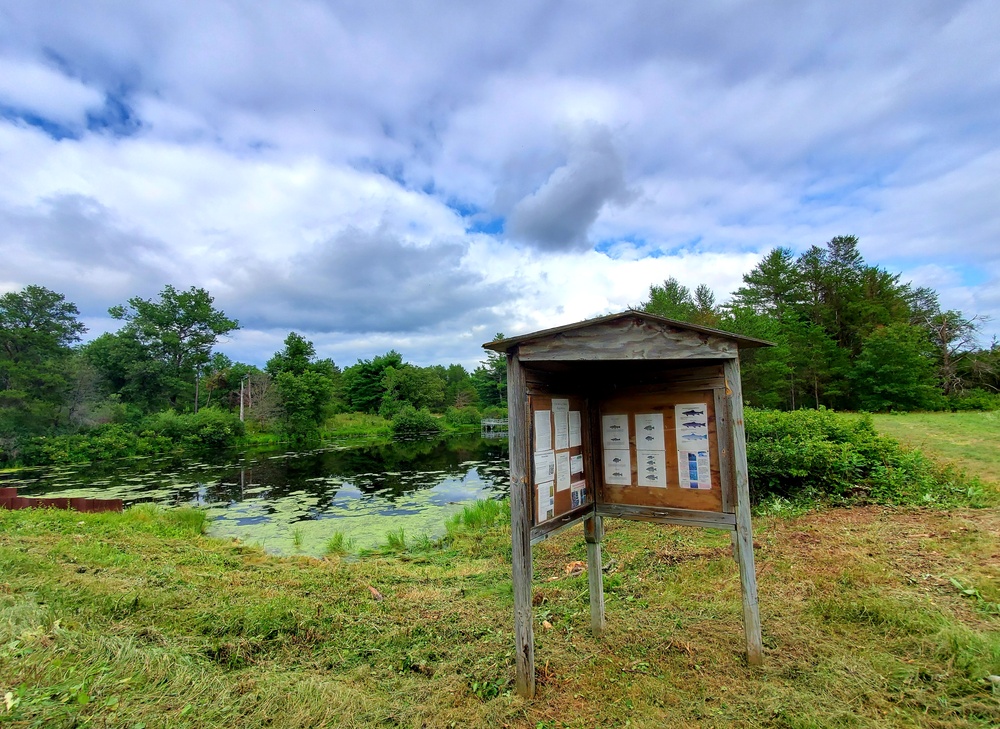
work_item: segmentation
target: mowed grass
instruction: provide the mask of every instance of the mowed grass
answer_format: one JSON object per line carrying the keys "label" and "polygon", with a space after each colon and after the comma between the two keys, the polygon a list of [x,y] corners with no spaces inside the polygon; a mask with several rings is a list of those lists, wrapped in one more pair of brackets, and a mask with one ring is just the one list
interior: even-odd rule
{"label": "mowed grass", "polygon": [[452,522],[445,543],[416,539],[364,558],[277,558],[238,543],[205,538],[197,511],[158,512],[145,506],[116,516],[46,511],[0,512],[0,727],[531,727],[994,727],[1000,724],[1000,696],[987,677],[1000,673],[1000,510],[929,510],[876,507],[815,511],[792,519],[758,516],[754,528],[766,665],[753,669],[745,664],[738,574],[725,533],[608,520],[604,557],[608,631],[600,640],[590,634],[586,574],[574,576],[571,563],[586,558],[581,527],[536,546],[534,600],[538,695],[529,702],[514,695],[509,523],[495,508],[476,508]]}
{"label": "mowed grass", "polygon": [[903,443],[919,449],[943,463],[960,466],[969,474],[1000,485],[1000,412],[983,412],[885,414],[872,416],[877,429],[897,439]]}

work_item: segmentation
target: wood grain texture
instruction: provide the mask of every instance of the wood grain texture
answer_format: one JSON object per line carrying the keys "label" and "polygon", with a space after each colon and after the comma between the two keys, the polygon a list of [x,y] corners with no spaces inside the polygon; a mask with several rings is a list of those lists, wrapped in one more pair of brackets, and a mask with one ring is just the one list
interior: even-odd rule
{"label": "wood grain texture", "polygon": [[732,342],[742,348],[750,348],[775,345],[771,342],[677,320],[662,317],[638,310],[632,309],[626,311],[570,324],[489,342],[483,344],[484,348],[501,353],[511,353],[525,342],[554,337],[571,331],[592,329],[602,326],[620,323],[626,320],[643,323],[656,328],[668,328],[674,331],[688,332],[696,335],[701,334],[716,336]]}
{"label": "wood grain texture", "polygon": [[511,523],[512,541],[512,570],[514,601],[516,690],[521,697],[532,698],[535,692],[532,603],[531,500],[532,489],[530,481],[529,452],[528,402],[524,374],[516,355],[508,355],[508,397]]}
{"label": "wood grain texture", "polygon": [[749,484],[744,425],[744,414],[739,364],[739,359],[726,363],[727,397],[732,420],[732,436],[733,464],[736,488],[736,536],[737,556],[741,579],[744,625],[747,647],[747,660],[750,665],[761,665],[763,661],[763,652],[750,512]]}
{"label": "wood grain texture", "polygon": [[558,517],[549,520],[531,528],[530,535],[530,543],[534,545],[571,527],[583,520],[588,518],[593,514],[594,504],[591,502]]}
{"label": "wood grain texture", "polygon": [[668,360],[723,359],[737,356],[738,345],[735,341],[716,335],[655,323],[636,317],[624,317],[619,319],[523,341],[518,348],[518,355],[523,362],[558,360]]}
{"label": "wood grain texture", "polygon": [[[703,390],[667,393],[656,391],[651,393],[643,391],[615,396],[601,401],[600,414],[629,414],[630,453],[632,465],[632,484],[638,483],[637,471],[638,463],[635,439],[636,433],[634,413],[663,413],[667,487],[620,486],[603,483],[603,460],[597,474],[602,483],[602,500],[607,503],[641,505],[721,512],[723,508],[720,463],[713,391]],[[711,454],[711,490],[683,489],[679,487],[678,462],[674,406],[683,403],[702,403],[706,405],[708,421],[708,447]],[[596,426],[601,427],[598,419]]]}
{"label": "wood grain texture", "polygon": [[605,629],[605,611],[603,585],[603,571],[602,558],[603,522],[602,517],[594,515],[584,522],[584,533],[587,550],[587,562],[591,623],[592,632],[599,637]]}
{"label": "wood grain texture", "polygon": [[659,523],[684,525],[731,530],[735,528],[736,515],[710,511],[702,511],[651,506],[605,503],[598,503],[595,508],[597,516],[622,518]]}
{"label": "wood grain texture", "polygon": [[732,420],[729,410],[729,404],[726,398],[725,386],[713,390],[720,470],[722,505],[722,510],[727,513],[735,513],[736,500],[735,491],[735,477],[733,465],[732,442]]}

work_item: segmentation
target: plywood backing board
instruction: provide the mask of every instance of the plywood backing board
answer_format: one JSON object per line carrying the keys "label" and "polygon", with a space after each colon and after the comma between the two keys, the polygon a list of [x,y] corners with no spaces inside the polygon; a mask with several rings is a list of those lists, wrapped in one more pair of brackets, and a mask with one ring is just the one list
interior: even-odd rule
{"label": "plywood backing board", "polygon": [[719,388],[725,387],[722,363],[717,361],[700,363],[695,367],[685,360],[680,362],[637,360],[638,361],[615,362],[598,361],[594,362],[533,362],[525,371],[529,393],[549,394],[555,392],[573,392],[600,397],[634,392],[655,390],[665,392]]}
{"label": "plywood backing board", "polygon": [[[627,415],[631,476],[630,485],[616,485],[607,483],[602,450],[600,470],[594,480],[600,484],[599,503],[665,507],[716,512],[723,511],[722,479],[716,416],[714,390],[698,390],[694,391],[667,393],[661,392],[617,395],[600,400],[599,407],[600,415]],[[675,405],[691,403],[704,404],[706,411],[711,489],[691,489],[679,487],[679,469],[676,439]],[[656,414],[662,414],[667,479],[665,487],[640,486],[637,444],[636,414]]]}
{"label": "plywood backing board", "polygon": [[[584,505],[594,503],[594,481],[590,472],[591,462],[586,452],[590,421],[586,399],[578,396],[530,394],[528,399],[530,432],[529,445],[529,464],[531,472],[533,500],[532,509],[532,524],[538,525],[560,517]],[[540,424],[535,414],[540,412],[548,414],[548,438],[553,456],[557,461],[562,456],[567,457],[572,461],[582,462],[583,472],[570,473],[569,488],[560,490],[555,483],[555,476],[553,473],[553,510],[551,514],[541,513],[539,506],[539,488],[548,483],[545,474],[536,473],[536,448],[539,442],[538,428]],[[553,400],[568,400],[568,411],[579,413],[581,443],[567,448],[557,447],[556,419],[553,413]],[[582,503],[573,504],[573,485],[584,481],[586,490]]]}

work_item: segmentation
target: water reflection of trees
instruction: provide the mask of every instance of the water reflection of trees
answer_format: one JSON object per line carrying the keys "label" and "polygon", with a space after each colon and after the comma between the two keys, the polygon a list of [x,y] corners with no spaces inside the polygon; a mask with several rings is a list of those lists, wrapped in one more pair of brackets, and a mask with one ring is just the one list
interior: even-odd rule
{"label": "water reflection of trees", "polygon": [[[295,495],[306,495],[320,512],[330,509],[339,491],[347,484],[365,496],[382,498],[391,503],[401,497],[434,487],[446,479],[464,479],[471,464],[498,463],[506,459],[506,443],[483,440],[476,434],[458,438],[402,441],[348,448],[337,448],[285,454],[280,458],[260,456],[237,471],[204,488],[207,501],[240,501],[249,497],[266,500],[286,498]],[[491,481],[490,468],[481,468],[481,477],[488,485]]]}
{"label": "water reflection of trees", "polygon": [[334,447],[302,452],[258,452],[241,457],[229,451],[202,456],[196,461],[177,457],[128,462],[111,462],[51,471],[22,491],[39,494],[102,485],[130,503],[145,501],[176,504],[214,504],[237,503],[251,499],[267,502],[295,496],[310,504],[310,510],[330,511],[339,492],[347,485],[361,494],[363,499],[380,499],[392,504],[398,499],[435,486],[447,479],[463,480],[474,466],[485,486],[497,494],[506,492],[506,475],[507,441],[485,440],[475,433],[464,436],[431,440],[398,441],[355,447]]}

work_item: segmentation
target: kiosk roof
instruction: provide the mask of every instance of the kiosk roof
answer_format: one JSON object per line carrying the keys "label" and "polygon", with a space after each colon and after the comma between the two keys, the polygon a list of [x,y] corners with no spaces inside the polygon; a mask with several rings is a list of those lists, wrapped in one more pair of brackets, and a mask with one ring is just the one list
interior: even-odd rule
{"label": "kiosk roof", "polygon": [[585,320],[571,324],[507,338],[483,344],[484,348],[498,352],[505,353],[526,342],[536,342],[571,332],[578,332],[589,328],[600,327],[625,319],[633,319],[675,331],[688,331],[695,335],[708,335],[730,341],[736,344],[738,348],[753,348],[775,346],[771,342],[655,315],[645,312],[631,309],[623,312]]}

